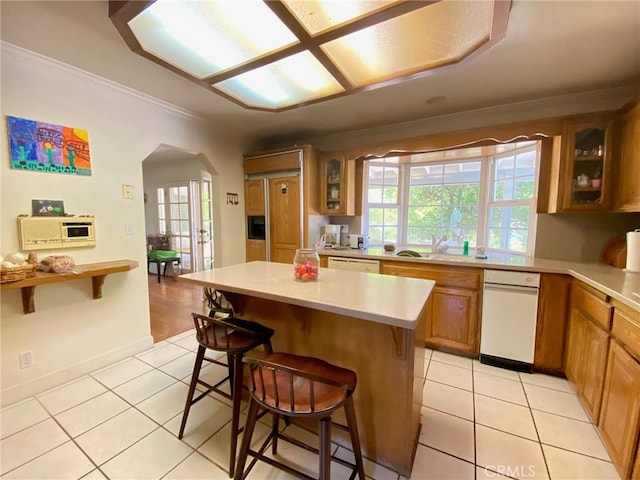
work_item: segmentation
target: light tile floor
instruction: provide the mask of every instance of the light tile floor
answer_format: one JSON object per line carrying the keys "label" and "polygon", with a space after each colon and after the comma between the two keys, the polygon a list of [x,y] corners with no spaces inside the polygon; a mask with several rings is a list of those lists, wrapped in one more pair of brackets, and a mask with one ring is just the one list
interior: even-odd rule
{"label": "light tile floor", "polygon": [[[46,479],[226,479],[231,410],[229,402],[213,394],[192,407],[184,438],[178,441],[177,434],[197,347],[193,330],[159,343],[151,350],[0,411],[0,474],[1,478]],[[426,351],[427,368],[424,386],[423,424],[411,479],[417,480],[440,479],[539,478],[588,480],[619,478],[594,427],[590,422],[566,380],[537,374],[529,375],[491,367],[472,360],[443,353]],[[278,454],[312,475],[317,475],[316,456],[282,441]],[[365,466],[367,477],[377,480],[405,480],[401,475],[366,459]],[[292,477],[259,462],[249,475],[250,479],[287,479]],[[201,374],[209,381],[222,378],[226,371],[211,364]],[[335,461],[332,465],[332,479],[347,479],[350,472]],[[308,441],[311,434],[294,426],[288,426],[290,434]],[[267,425],[259,424],[254,435],[257,444],[268,435]],[[351,461],[352,452],[336,445],[335,455]]]}

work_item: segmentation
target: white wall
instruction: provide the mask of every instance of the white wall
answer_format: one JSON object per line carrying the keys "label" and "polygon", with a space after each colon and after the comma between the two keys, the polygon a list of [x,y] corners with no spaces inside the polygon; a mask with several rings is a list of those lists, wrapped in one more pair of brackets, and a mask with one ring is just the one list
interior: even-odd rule
{"label": "white wall", "polygon": [[[111,275],[106,278],[102,299],[91,300],[91,282],[85,279],[37,287],[35,293],[36,313],[23,315],[19,290],[3,290],[1,300],[1,373],[2,405],[8,404],[69,380],[151,346],[146,268],[145,235],[141,161],[163,143],[201,154],[210,160],[226,190],[243,192],[242,154],[249,142],[232,132],[213,127],[176,109],[73,68],[4,43],[1,50],[2,116],[10,115],[88,130],[93,173],[90,177],[12,170],[9,165],[6,120],[0,128],[1,146],[4,160],[1,165],[0,251],[5,254],[18,249],[16,218],[19,213],[30,213],[31,199],[61,199],[69,213],[96,215],[96,247],[39,253],[40,258],[52,253],[70,253],[78,264],[118,259],[133,259],[141,266],[130,272]],[[217,202],[220,206],[215,225],[220,245],[219,264],[234,264],[244,260],[244,223],[236,208],[224,204],[218,187]],[[33,351],[34,366],[26,369],[19,369],[18,352]],[[123,200],[121,192],[122,184],[134,185],[135,199]],[[134,224],[133,235],[125,235],[125,221]]]}

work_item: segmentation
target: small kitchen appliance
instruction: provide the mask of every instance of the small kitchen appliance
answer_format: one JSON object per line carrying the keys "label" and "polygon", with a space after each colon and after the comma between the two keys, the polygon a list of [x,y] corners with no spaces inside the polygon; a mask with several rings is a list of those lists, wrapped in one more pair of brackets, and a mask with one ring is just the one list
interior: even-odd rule
{"label": "small kitchen appliance", "polygon": [[333,225],[329,224],[322,227],[322,234],[321,239],[325,244],[327,246],[331,246],[339,244],[340,240],[340,229],[341,231],[340,225]]}
{"label": "small kitchen appliance", "polygon": [[356,249],[366,249],[368,246],[368,237],[361,234],[348,234],[349,242],[349,247]]}
{"label": "small kitchen appliance", "polygon": [[349,228],[348,224],[340,224],[340,233],[339,244],[342,246],[348,247],[349,245],[349,239],[348,237],[349,233]]}

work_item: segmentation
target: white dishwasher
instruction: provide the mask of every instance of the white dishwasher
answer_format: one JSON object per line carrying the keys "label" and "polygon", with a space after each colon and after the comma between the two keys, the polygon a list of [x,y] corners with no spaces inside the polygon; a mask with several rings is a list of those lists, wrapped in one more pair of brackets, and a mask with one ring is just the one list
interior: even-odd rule
{"label": "white dishwasher", "polygon": [[533,367],[537,316],[538,296],[540,281],[540,275],[536,273],[495,270],[485,270],[481,329],[480,362],[519,371],[531,372]]}
{"label": "white dishwasher", "polygon": [[379,273],[379,261],[375,260],[361,259],[338,257],[328,257],[328,268],[373,273]]}

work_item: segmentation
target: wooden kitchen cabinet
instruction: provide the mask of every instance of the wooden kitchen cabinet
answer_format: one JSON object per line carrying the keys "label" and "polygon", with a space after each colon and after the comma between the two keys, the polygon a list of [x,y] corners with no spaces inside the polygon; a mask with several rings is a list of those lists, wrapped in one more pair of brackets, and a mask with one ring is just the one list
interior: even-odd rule
{"label": "wooden kitchen cabinet", "polygon": [[604,381],[605,369],[610,340],[608,332],[605,331],[592,322],[587,321],[585,327],[582,357],[583,364],[580,376],[581,380],[581,385],[578,393],[583,402],[584,406],[594,423],[598,423]]}
{"label": "wooden kitchen cabinet", "polygon": [[561,211],[604,211],[609,209],[611,205],[611,194],[613,186],[612,176],[613,134],[613,116],[606,114],[587,116],[579,120],[567,122],[563,135],[564,143],[562,177],[560,188]]}
{"label": "wooden kitchen cabinet", "polygon": [[479,324],[477,320],[479,293],[475,291],[457,288],[446,288],[435,286],[427,305],[427,328],[425,341],[427,347],[442,347],[446,350],[470,356],[477,356],[478,350],[478,340]]}
{"label": "wooden kitchen cabinet", "polygon": [[246,262],[257,261],[266,261],[266,240],[247,239],[246,244]]}
{"label": "wooden kitchen cabinet", "polygon": [[264,179],[247,179],[245,182],[245,214],[248,216],[254,216],[265,215],[265,186]]}
{"label": "wooden kitchen cabinet", "polygon": [[[622,478],[629,478],[634,470],[634,461],[636,455],[636,449],[640,428],[640,363],[616,341],[612,341],[608,359],[600,418],[598,426],[602,437],[613,462]],[[640,474],[637,470],[634,475]]]}
{"label": "wooden kitchen cabinet", "polygon": [[638,101],[624,112],[622,122],[621,145],[620,159],[617,165],[616,176],[617,180],[615,194],[615,210],[622,212],[640,212],[640,101]]}
{"label": "wooden kitchen cabinet", "polygon": [[302,145],[289,148],[258,152],[244,155],[245,191],[245,221],[248,225],[248,217],[265,215],[268,221],[264,228],[268,240],[258,240],[247,235],[246,244],[246,261],[269,259],[271,261],[287,263],[292,262],[296,249],[310,246],[318,237],[310,235],[309,216],[318,214],[318,169],[319,163],[318,152],[310,145]]}
{"label": "wooden kitchen cabinet", "polygon": [[572,285],[569,334],[566,357],[566,375],[573,384],[582,403],[593,422],[597,423],[599,416],[610,337],[608,329],[611,324],[612,306],[606,301],[608,296],[579,281],[574,281]]}
{"label": "wooden kitchen cabinet", "polygon": [[571,308],[569,320],[566,351],[565,368],[565,373],[569,381],[576,385],[580,383],[579,377],[582,365],[582,346],[584,342],[585,327],[588,320],[578,309]]}
{"label": "wooden kitchen cabinet", "polygon": [[274,262],[287,263],[292,263],[297,249],[302,245],[301,230],[300,187],[300,180],[298,174],[286,177],[269,178],[269,214],[271,219],[270,224],[270,260]]}
{"label": "wooden kitchen cabinet", "polygon": [[320,169],[320,213],[326,215],[356,215],[356,191],[355,184],[356,164],[355,160],[346,160],[343,154],[335,152],[326,152],[321,154]]}
{"label": "wooden kitchen cabinet", "polygon": [[482,284],[483,270],[475,268],[429,265],[413,263],[392,261],[381,262],[380,273],[386,274],[435,280],[436,284],[427,305],[427,326],[424,341],[427,347],[476,358],[479,354],[480,332],[480,315],[481,311],[480,298],[480,289]]}
{"label": "wooden kitchen cabinet", "polygon": [[571,277],[563,274],[542,273],[540,279],[540,286],[538,302],[534,364],[536,370],[554,374],[561,374],[564,370],[564,357],[567,320],[571,285]]}

